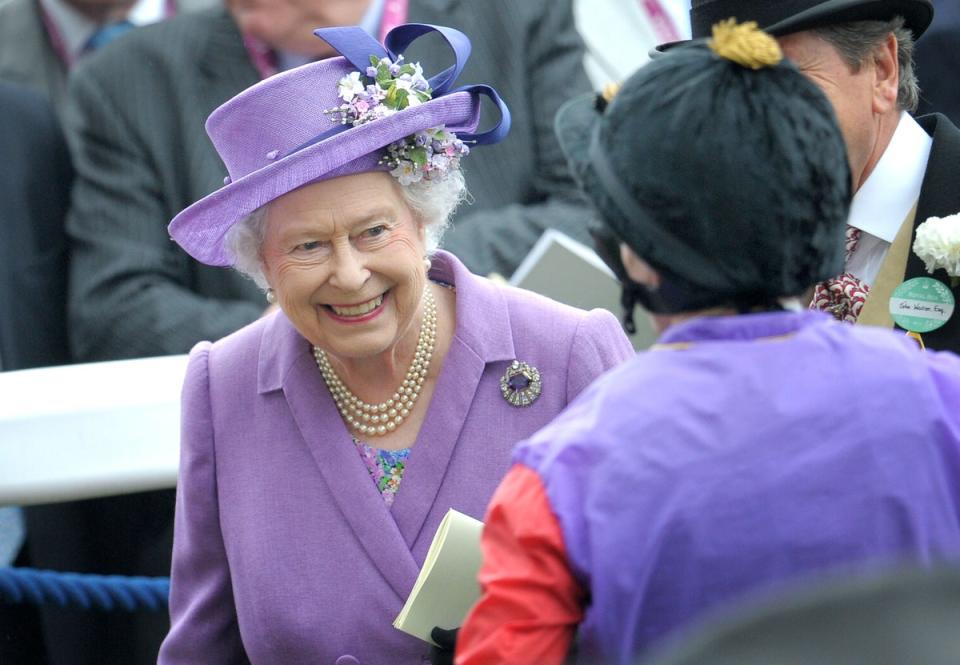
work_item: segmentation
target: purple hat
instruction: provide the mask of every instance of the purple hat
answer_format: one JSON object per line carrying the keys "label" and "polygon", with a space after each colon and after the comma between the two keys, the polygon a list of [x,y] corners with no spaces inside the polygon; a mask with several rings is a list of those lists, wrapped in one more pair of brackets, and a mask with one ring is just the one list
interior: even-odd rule
{"label": "purple hat", "polygon": [[[405,185],[413,171],[415,180],[456,167],[460,156],[470,151],[465,144],[491,144],[503,139],[510,127],[510,113],[496,91],[485,84],[452,88],[470,53],[470,40],[456,29],[422,24],[405,24],[390,31],[382,45],[358,27],[325,28],[314,32],[343,55],[299,67],[261,81],[216,109],[207,120],[206,129],[229,174],[224,186],[180,212],[168,226],[171,237],[194,258],[209,265],[227,266],[233,263],[224,246],[224,236],[235,223],[267,203],[303,185],[340,176],[376,170],[389,170]],[[455,53],[455,64],[430,79],[424,79],[418,63],[403,63],[402,53],[418,36],[438,32]],[[484,95],[492,99],[501,112],[500,124],[485,133],[475,134],[480,114],[480,98]]]}

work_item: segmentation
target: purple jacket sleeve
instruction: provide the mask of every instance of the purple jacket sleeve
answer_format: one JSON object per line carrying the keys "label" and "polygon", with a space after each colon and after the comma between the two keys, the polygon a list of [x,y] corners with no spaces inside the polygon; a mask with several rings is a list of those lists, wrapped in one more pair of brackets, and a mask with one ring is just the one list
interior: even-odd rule
{"label": "purple jacket sleeve", "polygon": [[567,403],[573,401],[585,388],[602,374],[633,356],[635,352],[616,317],[606,310],[593,309],[580,322],[572,343],[567,364]]}
{"label": "purple jacket sleeve", "polygon": [[170,599],[171,629],[160,650],[158,665],[204,663],[208,665],[249,663],[241,642],[232,592],[230,572],[220,528],[214,438],[209,386],[208,358],[211,344],[203,342],[192,349],[182,396],[181,437],[181,453],[177,494]]}

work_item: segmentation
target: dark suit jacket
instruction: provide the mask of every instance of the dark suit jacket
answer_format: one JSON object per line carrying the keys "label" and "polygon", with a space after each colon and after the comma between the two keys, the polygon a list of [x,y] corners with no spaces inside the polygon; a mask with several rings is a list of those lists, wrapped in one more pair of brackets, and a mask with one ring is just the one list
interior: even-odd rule
{"label": "dark suit jacket", "polygon": [[955,0],[934,0],[935,16],[932,24],[915,46],[914,59],[921,90],[921,98],[918,113],[923,114],[938,112],[945,114],[955,124],[960,123],[960,4]]}
{"label": "dark suit jacket", "polygon": [[[916,236],[916,227],[931,216],[942,217],[960,213],[960,130],[941,113],[920,117],[918,121],[925,131],[933,137],[933,144],[919,198],[911,248]],[[952,288],[958,308],[944,327],[922,336],[927,348],[950,351],[960,354],[960,286]],[[937,270],[932,276],[927,272],[922,260],[911,250],[906,269],[905,279],[923,276],[933,277],[950,286],[951,280],[944,270]]]}
{"label": "dark suit jacket", "polygon": [[[0,234],[0,362],[4,371],[69,362],[66,323],[67,252],[64,226],[73,174],[66,145],[50,104],[37,92],[16,84],[0,82]],[[27,544],[20,563],[41,568],[81,572],[164,575],[169,571],[173,491],[26,508]],[[99,665],[103,663],[155,664],[157,651],[168,624],[162,612],[140,616],[123,612],[107,613],[45,607],[41,618],[28,606],[0,604],[0,663],[7,665]]]}
{"label": "dark suit jacket", "polygon": [[[258,80],[233,21],[224,10],[197,13],[138,30],[78,66],[71,86],[72,108],[67,116],[79,177],[68,226],[73,245],[70,309],[73,351],[82,360],[183,353],[199,340],[220,338],[258,317],[267,305],[253,284],[233,272],[199,265],[169,240],[165,225],[179,210],[221,186],[226,171],[203,130],[204,121],[213,109]],[[478,148],[463,164],[476,203],[463,211],[446,245],[479,273],[496,270],[509,274],[548,225],[571,231],[583,229],[585,214],[552,131],[553,113],[566,97],[589,88],[582,68],[580,42],[573,28],[569,1],[536,0],[487,2],[481,11],[469,0],[412,0],[409,20],[459,26],[473,39],[474,53],[460,81],[493,83],[512,107],[514,126],[510,137],[501,146]],[[426,69],[449,65],[448,54],[436,65],[426,64]]]}
{"label": "dark suit jacket", "polygon": [[[17,84],[0,81],[0,154],[3,158],[0,162],[0,370],[16,370],[68,362],[65,320],[67,257],[63,222],[67,211],[72,175],[67,149],[52,109],[39,93]],[[11,665],[44,663],[45,659],[39,615],[34,608],[0,603],[0,662]],[[16,565],[33,565],[25,548]]]}
{"label": "dark suit jacket", "polygon": [[67,255],[63,224],[68,205],[72,171],[66,146],[55,117],[47,102],[39,94],[20,86],[0,81],[0,154],[3,158],[0,162],[0,368],[10,370],[66,363],[68,359],[65,322]]}
{"label": "dark suit jacket", "polygon": [[[41,18],[38,0],[0,0],[0,79],[24,84],[38,90],[49,98],[56,112],[61,116],[66,99],[67,69],[54,50]],[[179,0],[176,4],[181,11],[192,11],[211,4],[211,0]]]}
{"label": "dark suit jacket", "polygon": [[206,117],[228,97],[258,81],[232,20],[220,9],[181,16],[133,32],[100,50],[74,70],[65,125],[73,150],[78,178],[67,227],[71,242],[72,263],[69,308],[72,350],[79,361],[185,353],[199,340],[219,338],[256,319],[267,306],[255,285],[234,272],[197,264],[171,241],[165,226],[178,211],[222,185],[225,172],[203,129]]}
{"label": "dark suit jacket", "polygon": [[0,3],[0,79],[24,84],[32,87],[48,97],[57,111],[62,108],[66,92],[66,69],[51,46],[40,16],[38,0],[8,0]]}
{"label": "dark suit jacket", "polygon": [[[513,124],[509,137],[499,145],[479,147],[462,164],[475,204],[460,210],[443,241],[443,247],[458,256],[474,272],[484,275],[496,271],[508,278],[546,228],[556,228],[592,246],[586,223],[591,215],[571,177],[553,130],[553,119],[560,106],[570,98],[591,89],[583,68],[583,45],[574,27],[570,0],[498,0],[479,3],[474,0],[412,0],[410,21],[447,25],[464,31],[473,41],[473,54],[460,79],[463,83],[489,83],[498,89],[511,109]],[[450,64],[449,54],[433,51],[422,60],[434,72]],[[420,52],[411,48],[412,59],[417,59]]]}

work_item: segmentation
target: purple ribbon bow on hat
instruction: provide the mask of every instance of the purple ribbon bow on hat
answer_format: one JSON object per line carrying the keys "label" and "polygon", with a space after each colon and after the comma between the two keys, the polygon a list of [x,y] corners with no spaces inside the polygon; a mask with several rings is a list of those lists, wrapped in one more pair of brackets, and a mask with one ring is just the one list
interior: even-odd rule
{"label": "purple ribbon bow on hat", "polygon": [[[500,121],[492,128],[482,133],[461,133],[457,135],[462,142],[483,145],[497,143],[508,134],[511,123],[511,116],[508,108],[495,89],[483,83],[452,88],[454,83],[462,71],[471,53],[471,42],[465,34],[455,29],[427,24],[411,23],[396,27],[387,34],[383,45],[358,26],[324,28],[315,30],[314,34],[328,43],[362,73],[369,67],[371,56],[395,61],[415,40],[424,35],[435,32],[439,34],[454,53],[455,61],[453,65],[428,79],[433,99],[455,92],[466,92],[485,96],[492,100],[500,112]],[[351,125],[338,125],[290,151],[286,156],[297,152],[348,129]]]}

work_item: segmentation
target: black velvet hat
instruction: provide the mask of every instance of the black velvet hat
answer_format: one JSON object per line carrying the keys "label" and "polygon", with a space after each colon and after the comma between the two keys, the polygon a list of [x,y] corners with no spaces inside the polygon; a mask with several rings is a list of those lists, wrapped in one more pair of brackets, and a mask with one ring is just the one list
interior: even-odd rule
{"label": "black velvet hat", "polygon": [[[920,37],[933,20],[934,10],[931,0],[692,0],[690,12],[691,29],[694,40],[710,37],[712,25],[733,17],[740,23],[753,21],[770,34],[778,36],[829,25],[862,20],[891,20],[897,16],[903,17],[907,28],[911,30],[915,39]],[[671,42],[657,47],[656,51],[663,51],[688,42]]]}
{"label": "black velvet hat", "polygon": [[[680,312],[715,306],[734,306],[742,309],[774,303],[778,297],[799,295],[815,283],[842,272],[845,225],[853,192],[845,145],[827,97],[782,57],[774,39],[754,29],[763,49],[774,49],[773,63],[754,69],[717,54],[713,47],[702,44],[674,50],[643,67],[627,81],[606,108],[589,95],[569,101],[558,113],[555,129],[575,175],[606,227],[661,273],[662,281],[658,296],[644,306],[656,312]],[[749,26],[736,26],[734,30],[751,40]],[[734,38],[733,51],[752,50]]]}

